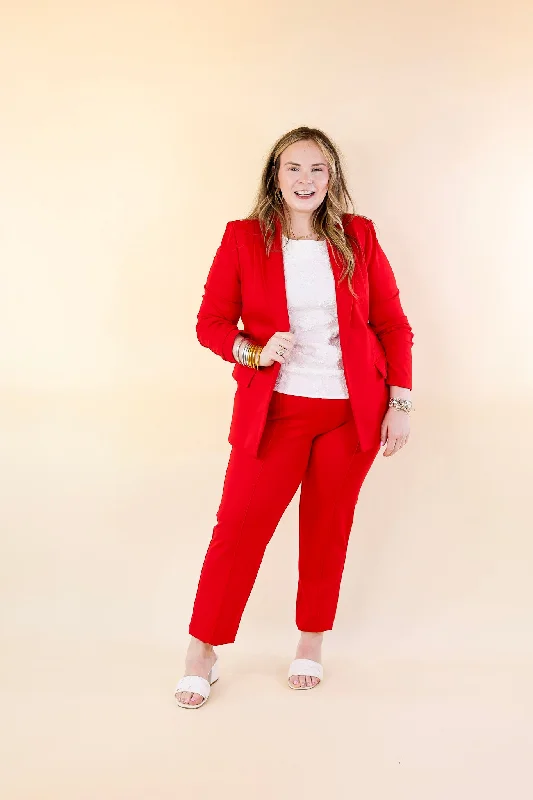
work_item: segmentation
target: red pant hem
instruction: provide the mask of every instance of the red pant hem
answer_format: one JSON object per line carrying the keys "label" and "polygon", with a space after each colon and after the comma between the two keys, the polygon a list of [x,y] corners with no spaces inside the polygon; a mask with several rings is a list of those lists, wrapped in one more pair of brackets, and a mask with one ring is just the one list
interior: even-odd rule
{"label": "red pant hem", "polygon": [[220,646],[226,644],[231,644],[235,642],[236,636],[229,634],[225,636],[221,635],[212,635],[197,629],[194,625],[189,625],[189,634],[203,642],[211,645],[212,646]]}

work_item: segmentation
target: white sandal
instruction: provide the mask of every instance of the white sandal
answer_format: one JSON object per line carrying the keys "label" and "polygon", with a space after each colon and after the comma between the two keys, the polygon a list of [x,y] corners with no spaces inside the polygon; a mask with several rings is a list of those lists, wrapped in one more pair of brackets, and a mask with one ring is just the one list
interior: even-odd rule
{"label": "white sandal", "polygon": [[294,685],[290,680],[290,678],[296,675],[304,675],[318,678],[320,683],[323,677],[323,665],[313,660],[302,658],[294,660],[289,667],[288,678],[288,685],[293,689],[309,689],[317,687],[318,683],[313,686],[306,686]]}
{"label": "white sandal", "polygon": [[178,683],[175,690],[175,696],[178,692],[187,691],[199,694],[203,697],[202,702],[195,704],[182,702],[177,697],[175,698],[179,706],[185,708],[199,708],[206,702],[210,694],[211,685],[219,679],[219,664],[217,658],[210,671],[207,679],[200,676],[192,675],[188,675],[181,678]]}

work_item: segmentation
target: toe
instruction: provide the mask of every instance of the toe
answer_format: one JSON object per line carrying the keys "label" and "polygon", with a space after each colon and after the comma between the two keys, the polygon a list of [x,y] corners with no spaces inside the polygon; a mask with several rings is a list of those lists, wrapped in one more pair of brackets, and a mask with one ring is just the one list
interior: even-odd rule
{"label": "toe", "polygon": [[304,688],[306,685],[306,676],[304,675],[300,675],[299,677],[300,687]]}
{"label": "toe", "polygon": [[202,702],[203,698],[200,694],[196,693],[192,695],[190,703],[193,705],[197,705]]}
{"label": "toe", "polygon": [[306,686],[309,688],[311,688],[312,684],[312,680],[311,676],[306,676]]}

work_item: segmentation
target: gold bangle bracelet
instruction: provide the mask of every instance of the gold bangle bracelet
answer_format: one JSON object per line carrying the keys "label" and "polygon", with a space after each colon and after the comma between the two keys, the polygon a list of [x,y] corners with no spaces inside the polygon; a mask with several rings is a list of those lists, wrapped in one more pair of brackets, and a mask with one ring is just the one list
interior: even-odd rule
{"label": "gold bangle bracelet", "polygon": [[249,357],[249,362],[248,366],[253,369],[255,359],[255,355],[257,347],[256,343],[252,343],[250,348]]}
{"label": "gold bangle bracelet", "polygon": [[252,368],[259,369],[259,365],[260,355],[264,347],[251,341],[251,340],[244,338],[239,347],[237,352],[238,358],[243,365]]}
{"label": "gold bangle bracelet", "polygon": [[250,357],[249,366],[254,369],[255,364],[255,360],[257,349],[257,345],[253,344],[250,350]]}
{"label": "gold bangle bracelet", "polygon": [[252,342],[251,344],[248,353],[248,362],[247,366],[251,368],[253,365],[253,357],[255,350],[255,346]]}

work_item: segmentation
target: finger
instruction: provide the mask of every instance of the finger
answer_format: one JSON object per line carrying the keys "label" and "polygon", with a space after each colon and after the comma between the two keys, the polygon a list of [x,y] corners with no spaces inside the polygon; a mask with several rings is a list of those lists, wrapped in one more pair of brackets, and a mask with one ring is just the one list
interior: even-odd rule
{"label": "finger", "polygon": [[390,455],[393,455],[397,453],[401,448],[401,437],[397,437],[394,443],[394,445],[392,451]]}
{"label": "finger", "polygon": [[283,338],[279,338],[275,340],[276,345],[281,345],[286,348],[290,348],[293,347],[294,343],[292,340],[290,340]]}
{"label": "finger", "polygon": [[397,438],[395,437],[393,438],[389,438],[387,442],[387,446],[384,452],[384,456],[388,456],[392,455],[395,450],[397,442]]}
{"label": "finger", "polygon": [[279,340],[275,342],[276,349],[280,351],[283,355],[287,355],[291,352],[293,347],[293,343],[288,342],[285,340]]}

